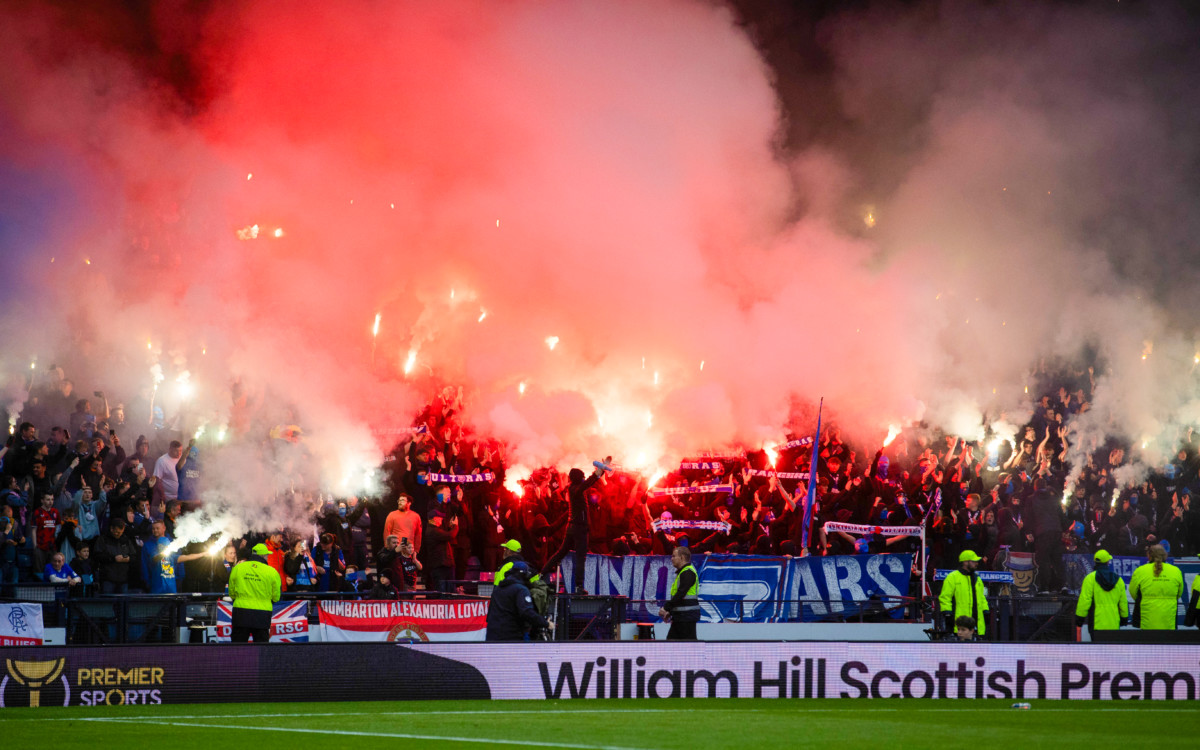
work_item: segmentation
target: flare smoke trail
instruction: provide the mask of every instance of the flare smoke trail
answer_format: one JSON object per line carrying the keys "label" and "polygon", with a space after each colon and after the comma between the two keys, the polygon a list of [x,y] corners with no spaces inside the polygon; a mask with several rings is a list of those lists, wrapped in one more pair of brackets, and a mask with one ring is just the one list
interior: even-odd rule
{"label": "flare smoke trail", "polygon": [[[1098,352],[1100,388],[1075,450],[1103,432],[1169,449],[1176,425],[1200,418],[1195,375],[1198,98],[1197,18],[1183,4],[883,3],[845,12],[776,4],[609,0],[574,3],[162,3],[93,11],[57,3],[15,2],[0,9],[0,189],[5,261],[2,329],[6,380],[31,361],[64,363],[73,378],[148,398],[159,367],[161,401],[174,411],[184,398],[170,387],[180,373],[190,372],[189,420],[246,435],[278,423],[303,425],[326,489],[353,492],[384,451],[369,428],[403,424],[438,384],[465,384],[472,425],[511,442],[515,461],[531,466],[613,453],[623,465],[650,469],[691,449],[780,440],[796,406],[822,394],[846,432],[881,440],[889,425],[921,419],[974,439],[988,419],[1018,422],[1029,411],[1024,389],[1036,361]],[[257,479],[221,489],[251,508],[286,484],[285,473],[242,467],[226,451],[206,468]],[[253,405],[259,422],[241,425],[231,403]]]}

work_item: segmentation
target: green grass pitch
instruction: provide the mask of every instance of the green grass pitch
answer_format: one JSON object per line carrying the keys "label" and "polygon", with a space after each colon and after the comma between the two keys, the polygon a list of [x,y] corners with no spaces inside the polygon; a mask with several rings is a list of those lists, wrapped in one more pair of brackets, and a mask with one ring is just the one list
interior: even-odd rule
{"label": "green grass pitch", "polygon": [[[0,713],[0,732],[5,748],[121,748],[125,750],[183,750],[231,747],[278,748],[291,741],[293,746],[333,748],[448,748],[531,747],[597,750],[604,748],[640,749],[777,748],[803,747],[888,748],[1084,748],[1194,746],[1200,721],[1200,703],[1170,703],[1034,701],[1032,710],[1011,709],[1011,701],[678,699],[634,702],[626,700],[550,701],[473,701],[228,704],[75,708],[9,708]],[[280,684],[280,690],[304,690],[304,677]]]}

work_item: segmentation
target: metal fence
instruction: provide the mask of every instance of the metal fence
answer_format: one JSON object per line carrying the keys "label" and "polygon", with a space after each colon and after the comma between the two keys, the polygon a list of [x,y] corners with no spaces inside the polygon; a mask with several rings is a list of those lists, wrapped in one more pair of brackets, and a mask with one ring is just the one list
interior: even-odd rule
{"label": "metal fence", "polygon": [[[65,584],[23,583],[15,585],[14,596],[0,601],[40,602],[46,627],[64,627],[69,644],[177,643],[182,628],[204,629],[216,624],[219,594],[136,595],[71,597]],[[891,597],[864,601],[808,599],[774,602],[767,618],[757,609],[763,603],[734,598],[702,600],[710,621],[715,610],[722,622],[929,623],[929,638],[939,639],[952,633],[951,623],[942,622],[935,598]],[[1027,597],[998,596],[989,598],[987,640],[1008,642],[1069,642],[1079,639],[1074,617],[1077,597],[1064,595]],[[629,622],[645,625],[658,622],[657,612],[661,602],[650,600],[628,600],[623,597],[558,594],[552,597],[550,611],[557,623],[554,640],[610,640],[619,638],[621,624]],[[407,592],[399,598],[475,600],[489,596],[491,583],[473,581],[469,593]],[[284,601],[354,600],[367,598],[364,593],[285,593]],[[309,608],[310,624],[319,622],[317,607]]]}

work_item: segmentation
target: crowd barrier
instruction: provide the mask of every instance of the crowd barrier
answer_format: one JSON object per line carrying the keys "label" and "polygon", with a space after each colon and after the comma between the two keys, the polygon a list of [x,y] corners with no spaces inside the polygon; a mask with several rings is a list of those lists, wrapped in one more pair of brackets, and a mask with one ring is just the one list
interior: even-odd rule
{"label": "crowd barrier", "polygon": [[[0,679],[0,708],[246,702],[454,699],[575,699],[624,698],[639,700],[676,697],[837,698],[1041,699],[1196,700],[1200,669],[1200,644],[1152,645],[942,643],[692,643],[636,641],[622,642],[503,644],[434,643],[415,645],[355,644],[182,646],[16,647],[4,649],[5,672]],[[303,680],[304,689],[294,689],[296,676],[321,675],[320,680]]]}

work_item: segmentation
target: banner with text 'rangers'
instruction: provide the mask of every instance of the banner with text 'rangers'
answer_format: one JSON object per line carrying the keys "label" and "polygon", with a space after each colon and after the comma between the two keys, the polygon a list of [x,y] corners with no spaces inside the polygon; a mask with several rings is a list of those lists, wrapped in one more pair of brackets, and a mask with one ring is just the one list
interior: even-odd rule
{"label": "banner with text 'rangers'", "polygon": [[488,601],[323,601],[319,607],[319,619],[327,641],[483,641],[485,636]]}

